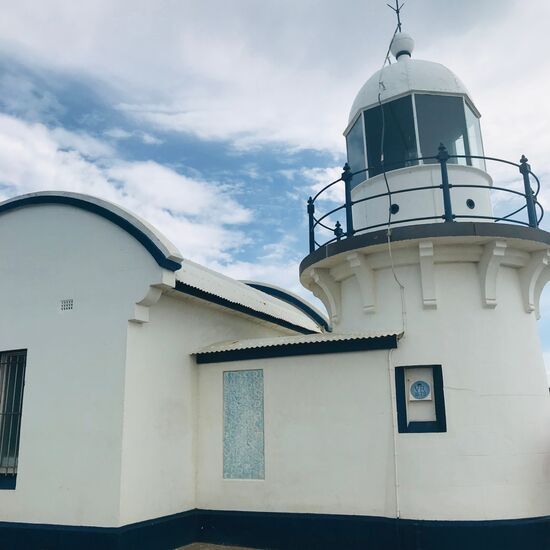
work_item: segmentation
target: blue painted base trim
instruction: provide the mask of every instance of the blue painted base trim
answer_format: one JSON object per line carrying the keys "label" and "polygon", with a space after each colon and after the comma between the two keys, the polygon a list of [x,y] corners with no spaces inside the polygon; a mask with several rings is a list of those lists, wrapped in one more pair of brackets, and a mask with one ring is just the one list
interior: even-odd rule
{"label": "blue painted base trim", "polygon": [[195,541],[200,530],[199,515],[196,510],[186,512],[116,528],[17,523],[0,522],[0,550],[117,550],[171,550]]}
{"label": "blue painted base trim", "polygon": [[205,542],[239,545],[255,548],[285,550],[481,550],[535,550],[550,549],[550,517],[522,520],[470,522],[397,520],[392,518],[311,514],[299,514],[201,511],[202,528],[200,541]]}
{"label": "blue painted base trim", "polygon": [[390,518],[338,515],[191,510],[187,512],[117,528],[75,527],[70,526],[0,523],[0,549],[5,550],[55,550],[75,549],[84,550],[169,550],[194,542],[247,546],[252,548],[281,550],[542,550],[550,548],[550,516],[541,518],[493,521],[433,521],[399,520]]}

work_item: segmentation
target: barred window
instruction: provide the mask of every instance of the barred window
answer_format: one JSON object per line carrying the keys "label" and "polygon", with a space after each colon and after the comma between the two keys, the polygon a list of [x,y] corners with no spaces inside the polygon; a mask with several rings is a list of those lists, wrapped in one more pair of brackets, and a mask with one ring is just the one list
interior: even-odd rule
{"label": "barred window", "polygon": [[0,488],[16,488],[10,486],[10,480],[14,482],[17,471],[23,395],[27,350],[0,352]]}

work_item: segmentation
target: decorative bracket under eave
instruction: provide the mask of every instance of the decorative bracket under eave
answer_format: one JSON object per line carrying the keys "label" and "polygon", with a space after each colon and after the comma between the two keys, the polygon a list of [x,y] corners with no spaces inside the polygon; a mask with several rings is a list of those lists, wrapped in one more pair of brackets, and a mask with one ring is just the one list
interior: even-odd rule
{"label": "decorative bracket under eave", "polygon": [[537,310],[541,292],[549,277],[541,277],[550,260],[550,249],[537,252],[531,253],[530,260],[519,272],[522,297],[524,302],[525,312],[530,313]]}
{"label": "decorative bracket under eave", "polygon": [[482,302],[484,307],[493,308],[497,307],[497,298],[496,294],[497,280],[500,265],[504,257],[507,246],[506,241],[496,240],[486,244],[479,263],[479,269],[481,286]]}
{"label": "decorative bracket under eave", "polygon": [[432,241],[420,241],[419,246],[420,272],[421,278],[421,285],[423,305],[425,309],[437,309],[437,302],[434,267],[434,247]]}
{"label": "decorative bracket under eave", "polygon": [[140,324],[149,322],[149,308],[153,305],[158,302],[162,294],[163,289],[167,289],[174,288],[176,283],[176,277],[175,272],[165,269],[161,269],[160,280],[159,282],[151,284],[144,298],[135,304],[133,314],[129,321]]}
{"label": "decorative bracket under eave", "polygon": [[376,309],[376,299],[375,292],[374,273],[367,260],[364,256],[358,253],[351,253],[346,258],[349,266],[358,284],[362,300],[363,310],[366,313],[375,313]]}
{"label": "decorative bracket under eave", "polygon": [[340,284],[336,282],[330,274],[328,269],[322,268],[313,268],[311,272],[311,277],[314,283],[311,289],[314,294],[323,302],[329,313],[331,322],[335,324],[339,322],[341,310],[341,293]]}

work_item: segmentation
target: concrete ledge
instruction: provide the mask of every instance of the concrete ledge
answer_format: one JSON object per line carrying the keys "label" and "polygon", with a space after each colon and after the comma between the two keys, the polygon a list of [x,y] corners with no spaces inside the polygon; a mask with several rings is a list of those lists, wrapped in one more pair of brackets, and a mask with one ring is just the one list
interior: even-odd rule
{"label": "concrete ledge", "polygon": [[[451,222],[447,223],[432,223],[412,225],[396,225],[391,227],[391,242],[442,237],[484,237],[525,240],[540,243],[544,245],[550,245],[550,233],[543,230],[510,223],[480,222]],[[299,270],[300,274],[309,267],[324,259],[346,252],[366,247],[379,245],[387,243],[387,229],[364,233],[322,246],[304,258],[301,263]]]}

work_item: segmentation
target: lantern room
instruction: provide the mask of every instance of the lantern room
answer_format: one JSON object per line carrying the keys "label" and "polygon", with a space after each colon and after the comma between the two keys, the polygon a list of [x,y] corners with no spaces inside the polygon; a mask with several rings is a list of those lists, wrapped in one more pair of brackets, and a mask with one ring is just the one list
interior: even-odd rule
{"label": "lantern room", "polygon": [[483,147],[479,121],[480,115],[463,83],[447,68],[441,64],[411,58],[414,47],[414,40],[407,33],[398,33],[392,42],[391,51],[397,61],[374,74],[359,91],[351,108],[348,127],[345,132],[348,162],[352,172],[362,172],[354,177],[352,187],[381,173],[417,165],[438,162],[432,158],[437,154],[439,145],[443,144],[452,158],[448,162],[485,169],[484,160],[471,157],[483,156]]}
{"label": "lantern room", "polygon": [[[479,120],[480,114],[467,88],[455,74],[442,64],[412,58],[414,42],[410,35],[399,31],[399,25],[382,68],[369,78],[359,91],[352,105],[346,130],[347,161],[340,179],[329,183],[308,200],[309,236],[309,251],[360,234],[388,230],[394,226],[456,222],[499,222],[517,224],[537,228],[545,212],[537,199],[540,185],[525,156],[518,154],[517,161],[485,156]],[[489,171],[496,165],[501,182],[494,183]],[[334,207],[334,197],[345,196],[344,203]],[[392,64],[389,58],[390,51],[395,60]],[[337,190],[341,183],[343,193],[339,194]]]}

